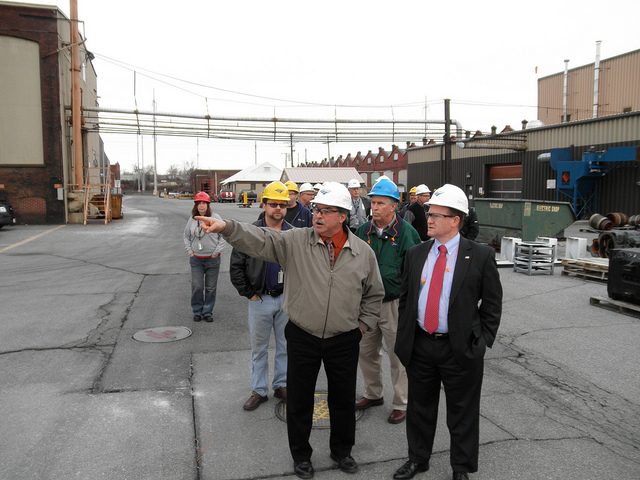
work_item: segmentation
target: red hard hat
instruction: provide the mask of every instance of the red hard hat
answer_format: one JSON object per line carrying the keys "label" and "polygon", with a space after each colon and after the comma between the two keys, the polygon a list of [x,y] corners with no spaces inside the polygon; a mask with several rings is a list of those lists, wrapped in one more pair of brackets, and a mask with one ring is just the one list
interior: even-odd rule
{"label": "red hard hat", "polygon": [[210,198],[208,194],[204,192],[200,192],[196,194],[194,198],[194,202],[204,201],[205,202],[209,203],[211,202]]}

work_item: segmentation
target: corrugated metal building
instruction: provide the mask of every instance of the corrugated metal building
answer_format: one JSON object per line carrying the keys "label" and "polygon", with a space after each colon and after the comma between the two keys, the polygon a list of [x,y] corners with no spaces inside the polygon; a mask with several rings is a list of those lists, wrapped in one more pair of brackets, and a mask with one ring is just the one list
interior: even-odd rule
{"label": "corrugated metal building", "polygon": [[[572,148],[572,160],[581,160],[583,154],[593,147],[598,152],[612,147],[631,146],[640,147],[640,111],[632,113],[541,127],[494,135],[477,137],[465,140],[465,149],[452,144],[449,182],[464,188],[471,199],[479,196],[487,198],[519,198],[535,200],[556,200],[555,182],[557,175],[548,162],[539,161],[538,156],[555,148]],[[633,162],[622,162],[598,180],[598,195],[596,207],[600,213],[621,212],[631,215],[640,213],[640,157]],[[415,185],[425,183],[432,189],[445,183],[445,146],[441,143],[408,149],[408,184]],[[557,200],[569,201],[561,196]]]}
{"label": "corrugated metal building", "polygon": [[[640,49],[617,56],[599,62],[597,88],[597,118],[613,114],[626,113],[640,110]],[[590,64],[567,70],[566,121],[575,121],[593,118],[594,102],[595,62]],[[564,83],[565,71],[538,79],[538,118],[546,125],[554,124],[563,122],[565,104],[564,91]]]}

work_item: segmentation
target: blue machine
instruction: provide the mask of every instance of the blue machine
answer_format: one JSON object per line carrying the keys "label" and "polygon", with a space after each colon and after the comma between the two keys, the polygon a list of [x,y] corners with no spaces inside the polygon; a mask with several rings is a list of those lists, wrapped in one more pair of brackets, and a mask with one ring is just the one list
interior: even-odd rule
{"label": "blue machine", "polygon": [[551,149],[550,158],[550,166],[557,171],[556,190],[556,200],[565,200],[567,196],[578,218],[582,218],[582,214],[586,213],[589,217],[595,213],[597,202],[597,190],[599,178],[603,177],[620,162],[638,161],[637,147],[613,147],[604,152],[589,151],[583,154],[581,161],[571,159],[571,148],[565,148]]}

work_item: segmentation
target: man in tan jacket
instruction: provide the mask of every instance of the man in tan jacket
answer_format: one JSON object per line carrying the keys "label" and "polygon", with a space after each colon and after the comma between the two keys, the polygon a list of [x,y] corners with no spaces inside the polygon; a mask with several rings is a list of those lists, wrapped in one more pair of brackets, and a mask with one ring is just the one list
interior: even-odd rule
{"label": "man in tan jacket", "polygon": [[364,332],[374,327],[379,319],[384,290],[375,255],[368,245],[351,233],[346,225],[351,205],[351,197],[346,187],[336,183],[326,183],[320,190],[314,201],[313,228],[300,228],[281,232],[230,220],[226,221],[200,217],[208,233],[219,232],[235,248],[253,257],[280,264],[284,272],[284,309],[290,319],[285,329],[288,356],[287,379],[287,426],[290,450],[294,461],[294,473],[301,478],[311,478],[315,473],[311,462],[312,448],[309,441],[312,426],[315,386],[320,365],[324,365],[328,383],[331,430],[330,437],[330,455],[342,471],[354,474],[359,466],[350,454],[355,441],[355,400],[359,343]]}

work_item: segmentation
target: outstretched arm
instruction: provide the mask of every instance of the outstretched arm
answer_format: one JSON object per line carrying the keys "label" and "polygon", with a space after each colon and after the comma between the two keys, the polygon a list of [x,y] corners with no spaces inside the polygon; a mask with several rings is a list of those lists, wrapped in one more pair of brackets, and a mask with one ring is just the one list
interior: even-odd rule
{"label": "outstretched arm", "polygon": [[226,222],[224,220],[201,216],[197,216],[193,218],[202,222],[202,228],[208,233],[220,233],[224,230],[226,226]]}

